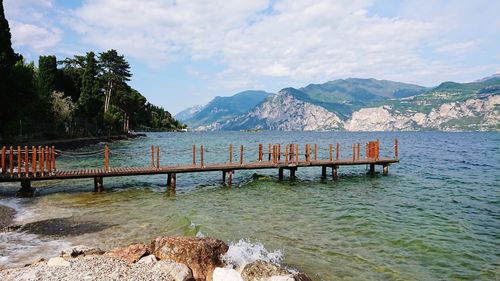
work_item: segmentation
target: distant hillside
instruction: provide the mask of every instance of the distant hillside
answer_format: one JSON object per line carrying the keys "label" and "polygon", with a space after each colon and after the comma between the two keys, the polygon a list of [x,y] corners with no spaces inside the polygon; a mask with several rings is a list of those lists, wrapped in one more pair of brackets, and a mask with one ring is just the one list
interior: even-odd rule
{"label": "distant hillside", "polygon": [[[433,88],[427,88],[415,85],[383,80],[350,78],[343,80],[337,80],[321,84],[311,84],[300,89],[286,88],[280,91],[277,95],[267,96],[259,102],[253,101],[253,107],[247,102],[248,96],[238,94],[230,98],[248,106],[244,108],[245,112],[238,114],[233,110],[228,114],[228,106],[222,107],[220,97],[216,98],[194,117],[203,121],[190,128],[197,130],[249,130],[253,129],[268,130],[347,130],[352,131],[435,130],[453,131],[500,130],[500,78],[494,75],[471,83],[444,82]],[[238,108],[233,105],[229,108]]]}
{"label": "distant hillside", "polygon": [[190,107],[178,113],[174,116],[175,118],[176,119],[181,121],[182,122],[183,122],[190,119],[204,108],[200,105],[196,105],[191,107]]}
{"label": "distant hillside", "polygon": [[246,112],[254,107],[272,94],[262,91],[244,91],[229,97],[216,97],[205,106],[198,112],[184,122],[191,127],[197,127],[217,122],[221,122],[237,116]]}

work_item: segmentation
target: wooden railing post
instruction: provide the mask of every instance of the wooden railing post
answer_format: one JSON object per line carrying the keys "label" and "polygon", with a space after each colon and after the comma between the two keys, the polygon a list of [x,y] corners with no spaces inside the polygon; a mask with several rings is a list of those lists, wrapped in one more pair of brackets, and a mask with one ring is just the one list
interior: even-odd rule
{"label": "wooden railing post", "polygon": [[202,144],[200,147],[200,160],[201,164],[200,162],[202,169],[205,166],[204,161],[204,148]]}
{"label": "wooden railing post", "polygon": [[288,165],[289,159],[289,145],[285,145],[285,165]]}
{"label": "wooden railing post", "polygon": [[43,168],[44,164],[43,155],[43,147],[41,146],[38,147],[39,161],[39,165],[40,175],[43,176]]}
{"label": "wooden railing post", "polygon": [[317,158],[317,144],[314,144],[314,159],[316,162]]}
{"label": "wooden railing post", "polygon": [[336,159],[338,162],[339,158],[339,153],[340,147],[339,143],[336,143]]}
{"label": "wooden railing post", "polygon": [[359,162],[360,158],[360,143],[358,143],[357,146],[357,159]]}
{"label": "wooden railing post", "polygon": [[196,147],[193,143],[192,150],[192,163],[194,167],[196,164]]}
{"label": "wooden railing post", "polygon": [[105,144],[104,159],[104,169],[106,173],[109,171],[109,149],[107,144]]}
{"label": "wooden railing post", "polygon": [[32,168],[33,176],[36,177],[37,163],[37,154],[35,146],[32,146]]}
{"label": "wooden railing post", "polygon": [[28,177],[29,175],[29,155],[28,146],[25,146],[24,149],[24,156],[25,172],[25,177]]}
{"label": "wooden railing post", "polygon": [[229,163],[232,163],[233,155],[233,147],[231,143],[229,146]]}
{"label": "wooden railing post", "polygon": [[52,146],[52,171],[55,172],[56,170],[56,151],[54,146]]}
{"label": "wooden railing post", "polygon": [[268,144],[268,161],[271,161],[272,154],[271,151],[271,144]]}
{"label": "wooden railing post", "polygon": [[50,171],[50,161],[49,156],[50,156],[49,152],[49,148],[47,145],[45,148],[45,160],[46,164],[45,164],[47,172],[48,171]]}
{"label": "wooden railing post", "polygon": [[398,140],[396,137],[394,140],[394,153],[395,159],[398,159]]}
{"label": "wooden railing post", "polygon": [[1,164],[2,171],[1,173],[3,177],[5,174],[6,162],[5,164],[6,160],[6,150],[5,146],[3,146],[1,152]]}
{"label": "wooden railing post", "polygon": [[9,151],[9,172],[11,178],[13,175],[13,148],[14,147],[10,146]]}
{"label": "wooden railing post", "polygon": [[281,148],[280,144],[277,144],[277,162],[280,162],[281,160]]}
{"label": "wooden railing post", "polygon": [[264,159],[262,159],[263,157],[263,148],[262,144],[259,144],[258,160],[260,162]]}
{"label": "wooden railing post", "polygon": [[18,177],[21,177],[21,148],[19,145],[17,148],[17,152],[18,168]]}
{"label": "wooden railing post", "polygon": [[379,139],[377,139],[376,146],[376,160],[379,160],[379,151],[380,143]]}
{"label": "wooden railing post", "polygon": [[355,150],[355,144],[353,144],[352,147],[352,157],[353,163],[355,160],[356,153]]}
{"label": "wooden railing post", "polygon": [[52,154],[51,147],[48,147],[47,145],[47,151],[46,149],[47,156],[46,160],[47,164],[47,171],[50,175],[51,169],[52,160],[51,158]]}
{"label": "wooden railing post", "polygon": [[330,162],[334,161],[333,160],[333,144],[330,144],[329,146],[329,150]]}
{"label": "wooden railing post", "polygon": [[158,145],[156,148],[156,168],[159,169],[160,169],[160,149]]}
{"label": "wooden railing post", "polygon": [[154,150],[154,145],[151,145],[151,167],[153,168],[155,167]]}
{"label": "wooden railing post", "polygon": [[299,162],[299,146],[300,145],[296,144],[295,148],[296,152],[295,150],[296,154],[295,152],[296,161],[296,164],[300,163]]}
{"label": "wooden railing post", "polygon": [[243,153],[244,149],[243,150],[243,145],[240,145],[240,165],[243,165],[243,161],[244,157]]}

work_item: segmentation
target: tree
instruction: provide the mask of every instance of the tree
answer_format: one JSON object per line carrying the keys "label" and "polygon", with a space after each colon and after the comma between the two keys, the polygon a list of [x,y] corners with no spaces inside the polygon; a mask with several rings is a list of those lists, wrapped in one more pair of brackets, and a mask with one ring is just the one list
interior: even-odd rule
{"label": "tree", "polygon": [[58,65],[62,65],[62,68],[58,69],[57,77],[56,82],[56,91],[64,92],[65,96],[70,96],[73,102],[77,102],[79,99],[82,86],[82,81],[83,73],[85,68],[86,56],[75,55],[71,58],[67,58],[61,61],[57,61]]}
{"label": "tree", "polygon": [[129,81],[131,76],[129,63],[125,60],[123,55],[118,55],[116,50],[113,49],[106,52],[99,53],[99,66],[101,70],[102,79],[106,82],[105,91],[104,114],[108,111],[111,99],[112,94],[117,88],[122,87],[126,84],[126,81]]}
{"label": "tree", "polygon": [[3,5],[3,0],[0,0],[0,101],[2,101],[2,105],[0,109],[0,132],[2,139],[4,136],[4,121],[8,116],[6,110],[3,108],[7,108],[11,105],[10,101],[16,99],[10,99],[12,94],[9,88],[8,84],[11,71],[13,67],[17,61],[22,60],[22,56],[16,54],[12,48],[11,41],[11,37],[10,28],[7,20],[5,17]]}
{"label": "tree", "polygon": [[89,117],[93,117],[97,116],[102,106],[102,102],[100,96],[100,90],[98,78],[98,73],[99,71],[95,57],[95,54],[92,52],[88,52],[85,58],[85,64],[81,80],[81,91],[80,98],[78,104],[81,110]]}
{"label": "tree", "polygon": [[55,90],[52,94],[52,101],[53,99],[52,107],[52,111],[54,115],[54,118],[56,126],[56,132],[60,124],[64,129],[66,134],[70,133],[71,124],[74,114],[75,109],[75,105],[72,101],[70,97],[65,97],[63,92],[55,92]]}
{"label": "tree", "polygon": [[42,119],[45,121],[46,125],[52,124],[55,125],[53,118],[52,109],[52,94],[56,88],[57,66],[56,56],[49,55],[51,56],[39,56],[38,83],[38,93],[40,102],[40,106],[42,109]]}

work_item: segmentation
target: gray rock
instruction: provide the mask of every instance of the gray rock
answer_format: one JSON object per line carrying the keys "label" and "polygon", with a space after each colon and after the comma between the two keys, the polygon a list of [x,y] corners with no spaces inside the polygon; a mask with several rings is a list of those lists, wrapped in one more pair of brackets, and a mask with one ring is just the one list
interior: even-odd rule
{"label": "gray rock", "polygon": [[70,262],[61,257],[52,257],[54,258],[50,258],[47,263],[48,266],[58,267],[59,266],[68,267],[72,264]]}
{"label": "gray rock", "polygon": [[302,273],[293,273],[279,265],[259,260],[248,264],[242,269],[241,275],[245,281],[312,281],[306,274]]}
{"label": "gray rock", "polygon": [[145,256],[140,259],[137,263],[142,264],[153,264],[157,262],[157,260],[155,256],[153,255],[147,255],[149,256]]}
{"label": "gray rock", "polygon": [[83,256],[94,255],[100,255],[104,254],[104,251],[98,248],[92,248],[87,246],[81,245],[77,245],[79,246],[74,246],[68,249],[62,251],[61,254],[62,257],[69,258],[69,257],[74,258],[83,255]]}
{"label": "gray rock", "polygon": [[194,280],[192,272],[190,268],[183,264],[168,260],[160,260],[162,261],[158,261],[155,265],[154,268],[159,270],[165,273],[171,277],[172,277],[174,281],[189,281]]}

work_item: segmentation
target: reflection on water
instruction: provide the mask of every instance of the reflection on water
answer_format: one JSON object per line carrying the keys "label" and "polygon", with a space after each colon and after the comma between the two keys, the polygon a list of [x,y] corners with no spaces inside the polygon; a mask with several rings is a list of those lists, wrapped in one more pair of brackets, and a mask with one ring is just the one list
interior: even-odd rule
{"label": "reflection on water", "polygon": [[[240,247],[242,254],[234,257],[246,257],[243,253],[263,244],[267,253],[281,252],[284,263],[302,270],[320,280],[414,280],[459,279],[498,280],[499,203],[500,135],[496,133],[236,133],[172,133],[152,134],[143,139],[118,142],[111,145],[111,166],[146,166],[150,160],[150,144],[160,145],[162,165],[191,162],[191,144],[205,144],[207,162],[226,161],[228,144],[244,144],[246,157],[257,157],[259,143],[317,143],[320,148],[318,158],[329,158],[328,144],[341,142],[341,157],[349,157],[350,144],[379,138],[383,146],[381,150],[390,156],[393,137],[399,138],[401,164],[391,165],[388,177],[365,175],[366,167],[340,167],[338,181],[321,180],[321,168],[303,168],[298,170],[296,181],[277,181],[277,170],[236,171],[232,187],[221,186],[221,173],[177,174],[177,191],[167,190],[165,175],[104,179],[105,193],[94,194],[92,180],[57,181],[33,184],[39,189],[40,196],[32,199],[1,199],[0,203],[11,204],[21,211],[18,221],[23,223],[60,218],[70,218],[76,222],[91,222],[106,226],[100,229],[61,238],[55,242],[47,241],[32,243],[45,237],[21,232],[0,234],[2,265],[32,261],[29,251],[50,257],[47,247],[62,248],[68,243],[109,248],[136,242],[148,242],[157,235],[204,235],[217,237],[238,246],[243,239],[251,246]],[[96,167],[102,165],[102,159],[96,158],[60,158],[59,168]],[[16,188],[2,187],[4,194]],[[95,150],[99,148],[91,147],[82,150]]]}

